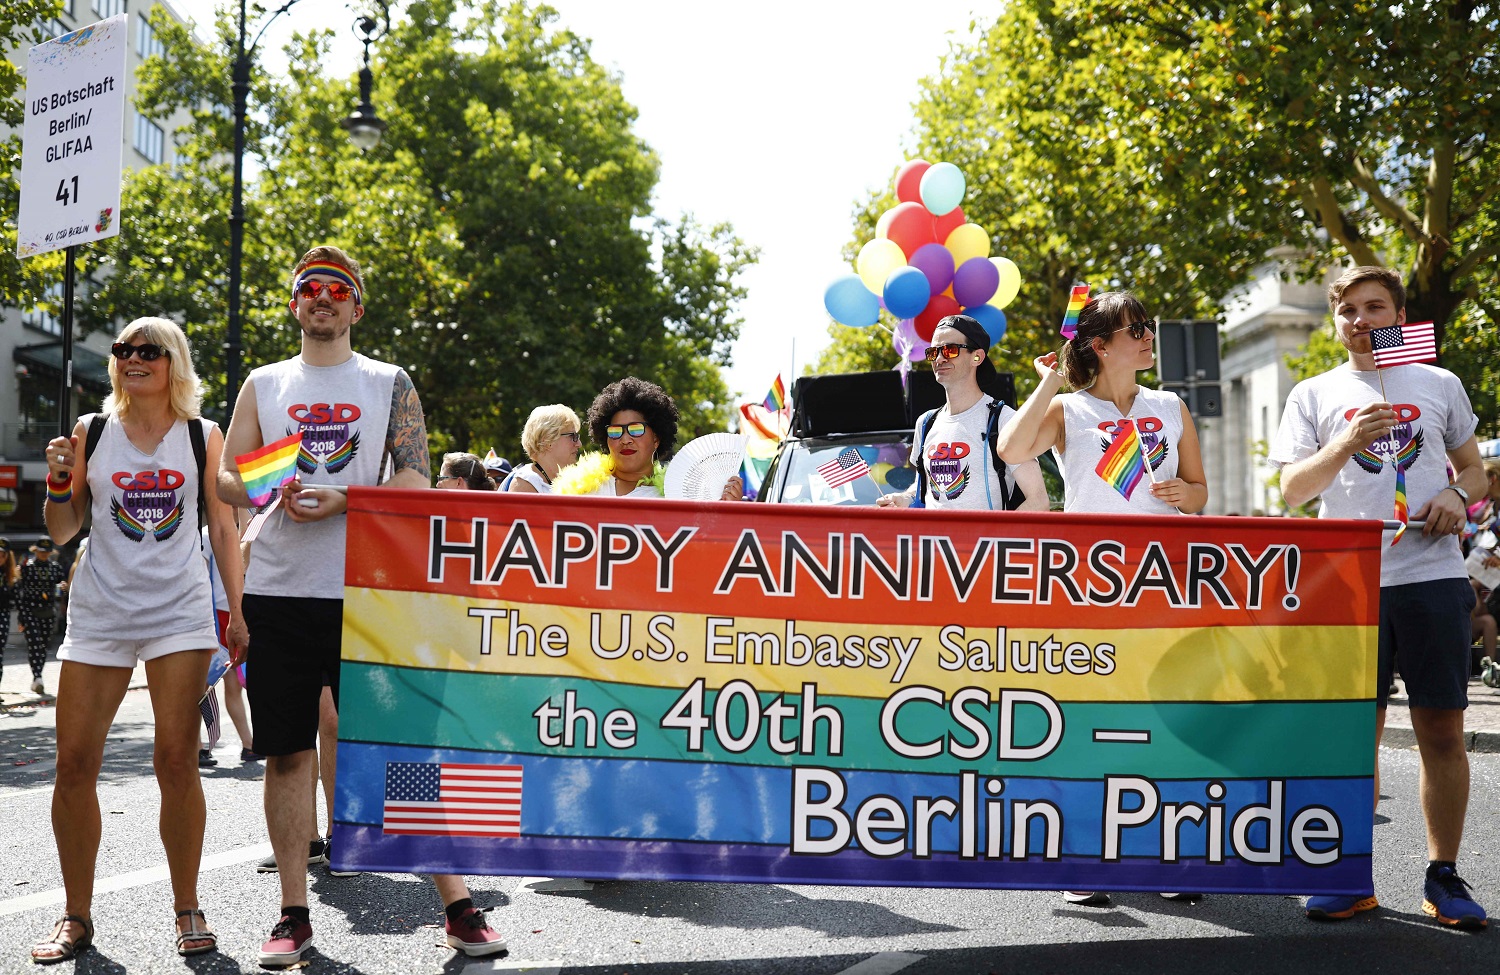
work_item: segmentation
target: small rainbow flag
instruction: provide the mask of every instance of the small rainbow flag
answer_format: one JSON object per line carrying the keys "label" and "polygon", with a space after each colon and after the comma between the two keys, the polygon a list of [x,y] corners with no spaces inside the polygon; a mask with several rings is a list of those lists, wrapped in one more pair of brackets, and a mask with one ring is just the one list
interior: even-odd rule
{"label": "small rainbow flag", "polygon": [[1076,334],[1076,328],[1079,314],[1087,303],[1091,287],[1085,284],[1074,286],[1071,291],[1068,307],[1060,331],[1064,337],[1071,340]]}
{"label": "small rainbow flag", "polygon": [[1394,517],[1399,523],[1389,545],[1394,546],[1406,532],[1409,518],[1407,496],[1404,472],[1404,467],[1398,462],[1394,465],[1396,472],[1396,482],[1394,508]]}
{"label": "small rainbow flag", "polygon": [[778,373],[763,403],[764,408],[771,412],[776,412],[785,408],[787,404],[786,392],[781,375]]}
{"label": "small rainbow flag", "polygon": [[276,490],[295,477],[302,436],[300,431],[254,451],[241,455],[236,455],[235,459],[252,505],[258,507],[270,501]]}
{"label": "small rainbow flag", "polygon": [[1140,438],[1133,419],[1127,417],[1118,424],[1114,440],[1104,452],[1095,470],[1098,474],[1128,500],[1139,483],[1145,476],[1145,460]]}

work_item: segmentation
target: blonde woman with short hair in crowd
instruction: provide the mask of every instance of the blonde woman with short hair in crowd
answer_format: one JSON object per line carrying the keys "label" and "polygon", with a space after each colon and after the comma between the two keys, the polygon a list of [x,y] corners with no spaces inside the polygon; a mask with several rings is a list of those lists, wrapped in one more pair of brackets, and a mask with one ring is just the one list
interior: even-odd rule
{"label": "blonde woman with short hair in crowd", "polygon": [[577,461],[581,443],[581,423],[576,413],[565,405],[553,404],[535,408],[528,417],[522,435],[522,445],[531,462],[515,468],[502,484],[501,490],[528,493],[550,494],[553,490],[553,481],[561,470]]}

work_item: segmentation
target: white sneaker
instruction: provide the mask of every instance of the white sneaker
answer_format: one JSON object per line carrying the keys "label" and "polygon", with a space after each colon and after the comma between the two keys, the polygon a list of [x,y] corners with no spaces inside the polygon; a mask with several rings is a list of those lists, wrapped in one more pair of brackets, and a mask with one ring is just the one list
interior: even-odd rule
{"label": "white sneaker", "polygon": [[1098,891],[1064,891],[1063,896],[1065,901],[1071,904],[1086,906],[1103,907],[1110,906],[1111,901],[1109,893]]}
{"label": "white sneaker", "polygon": [[1194,903],[1202,899],[1203,894],[1194,892],[1161,892],[1160,895],[1163,899],[1170,901]]}
{"label": "white sneaker", "polygon": [[31,683],[30,687],[32,692],[39,695],[46,695],[44,684],[41,678],[35,678]]}

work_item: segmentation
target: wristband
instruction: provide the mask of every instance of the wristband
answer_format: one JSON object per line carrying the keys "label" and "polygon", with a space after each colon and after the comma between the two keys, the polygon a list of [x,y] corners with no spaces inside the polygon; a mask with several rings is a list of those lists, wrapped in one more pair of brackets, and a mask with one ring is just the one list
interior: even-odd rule
{"label": "wristband", "polygon": [[48,491],[48,500],[60,504],[68,502],[72,496],[72,478],[71,474],[60,482],[54,480],[50,472],[46,479]]}

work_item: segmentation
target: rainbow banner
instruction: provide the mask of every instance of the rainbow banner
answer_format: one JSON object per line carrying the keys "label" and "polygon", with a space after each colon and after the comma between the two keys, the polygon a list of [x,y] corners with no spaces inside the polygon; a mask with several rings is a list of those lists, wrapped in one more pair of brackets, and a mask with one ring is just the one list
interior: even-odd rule
{"label": "rainbow banner", "polygon": [[1079,315],[1087,303],[1090,292],[1090,285],[1077,285],[1072,288],[1064,320],[1060,328],[1060,334],[1070,340],[1076,335],[1076,328]]}
{"label": "rainbow banner", "polygon": [[1370,890],[1380,523],[1306,519],[1184,518],[846,509],[796,507],[354,488],[350,488],[334,866],[354,870],[748,882],[1278,893],[1356,893]]}
{"label": "rainbow banner", "polygon": [[279,488],[296,476],[298,458],[302,443],[302,435],[300,431],[254,451],[236,456],[235,460],[246,488],[252,506],[259,507],[269,502]]}
{"label": "rainbow banner", "polygon": [[1096,473],[1128,500],[1140,482],[1146,475],[1146,460],[1134,419],[1126,417],[1117,424],[1115,437],[1096,466]]}

